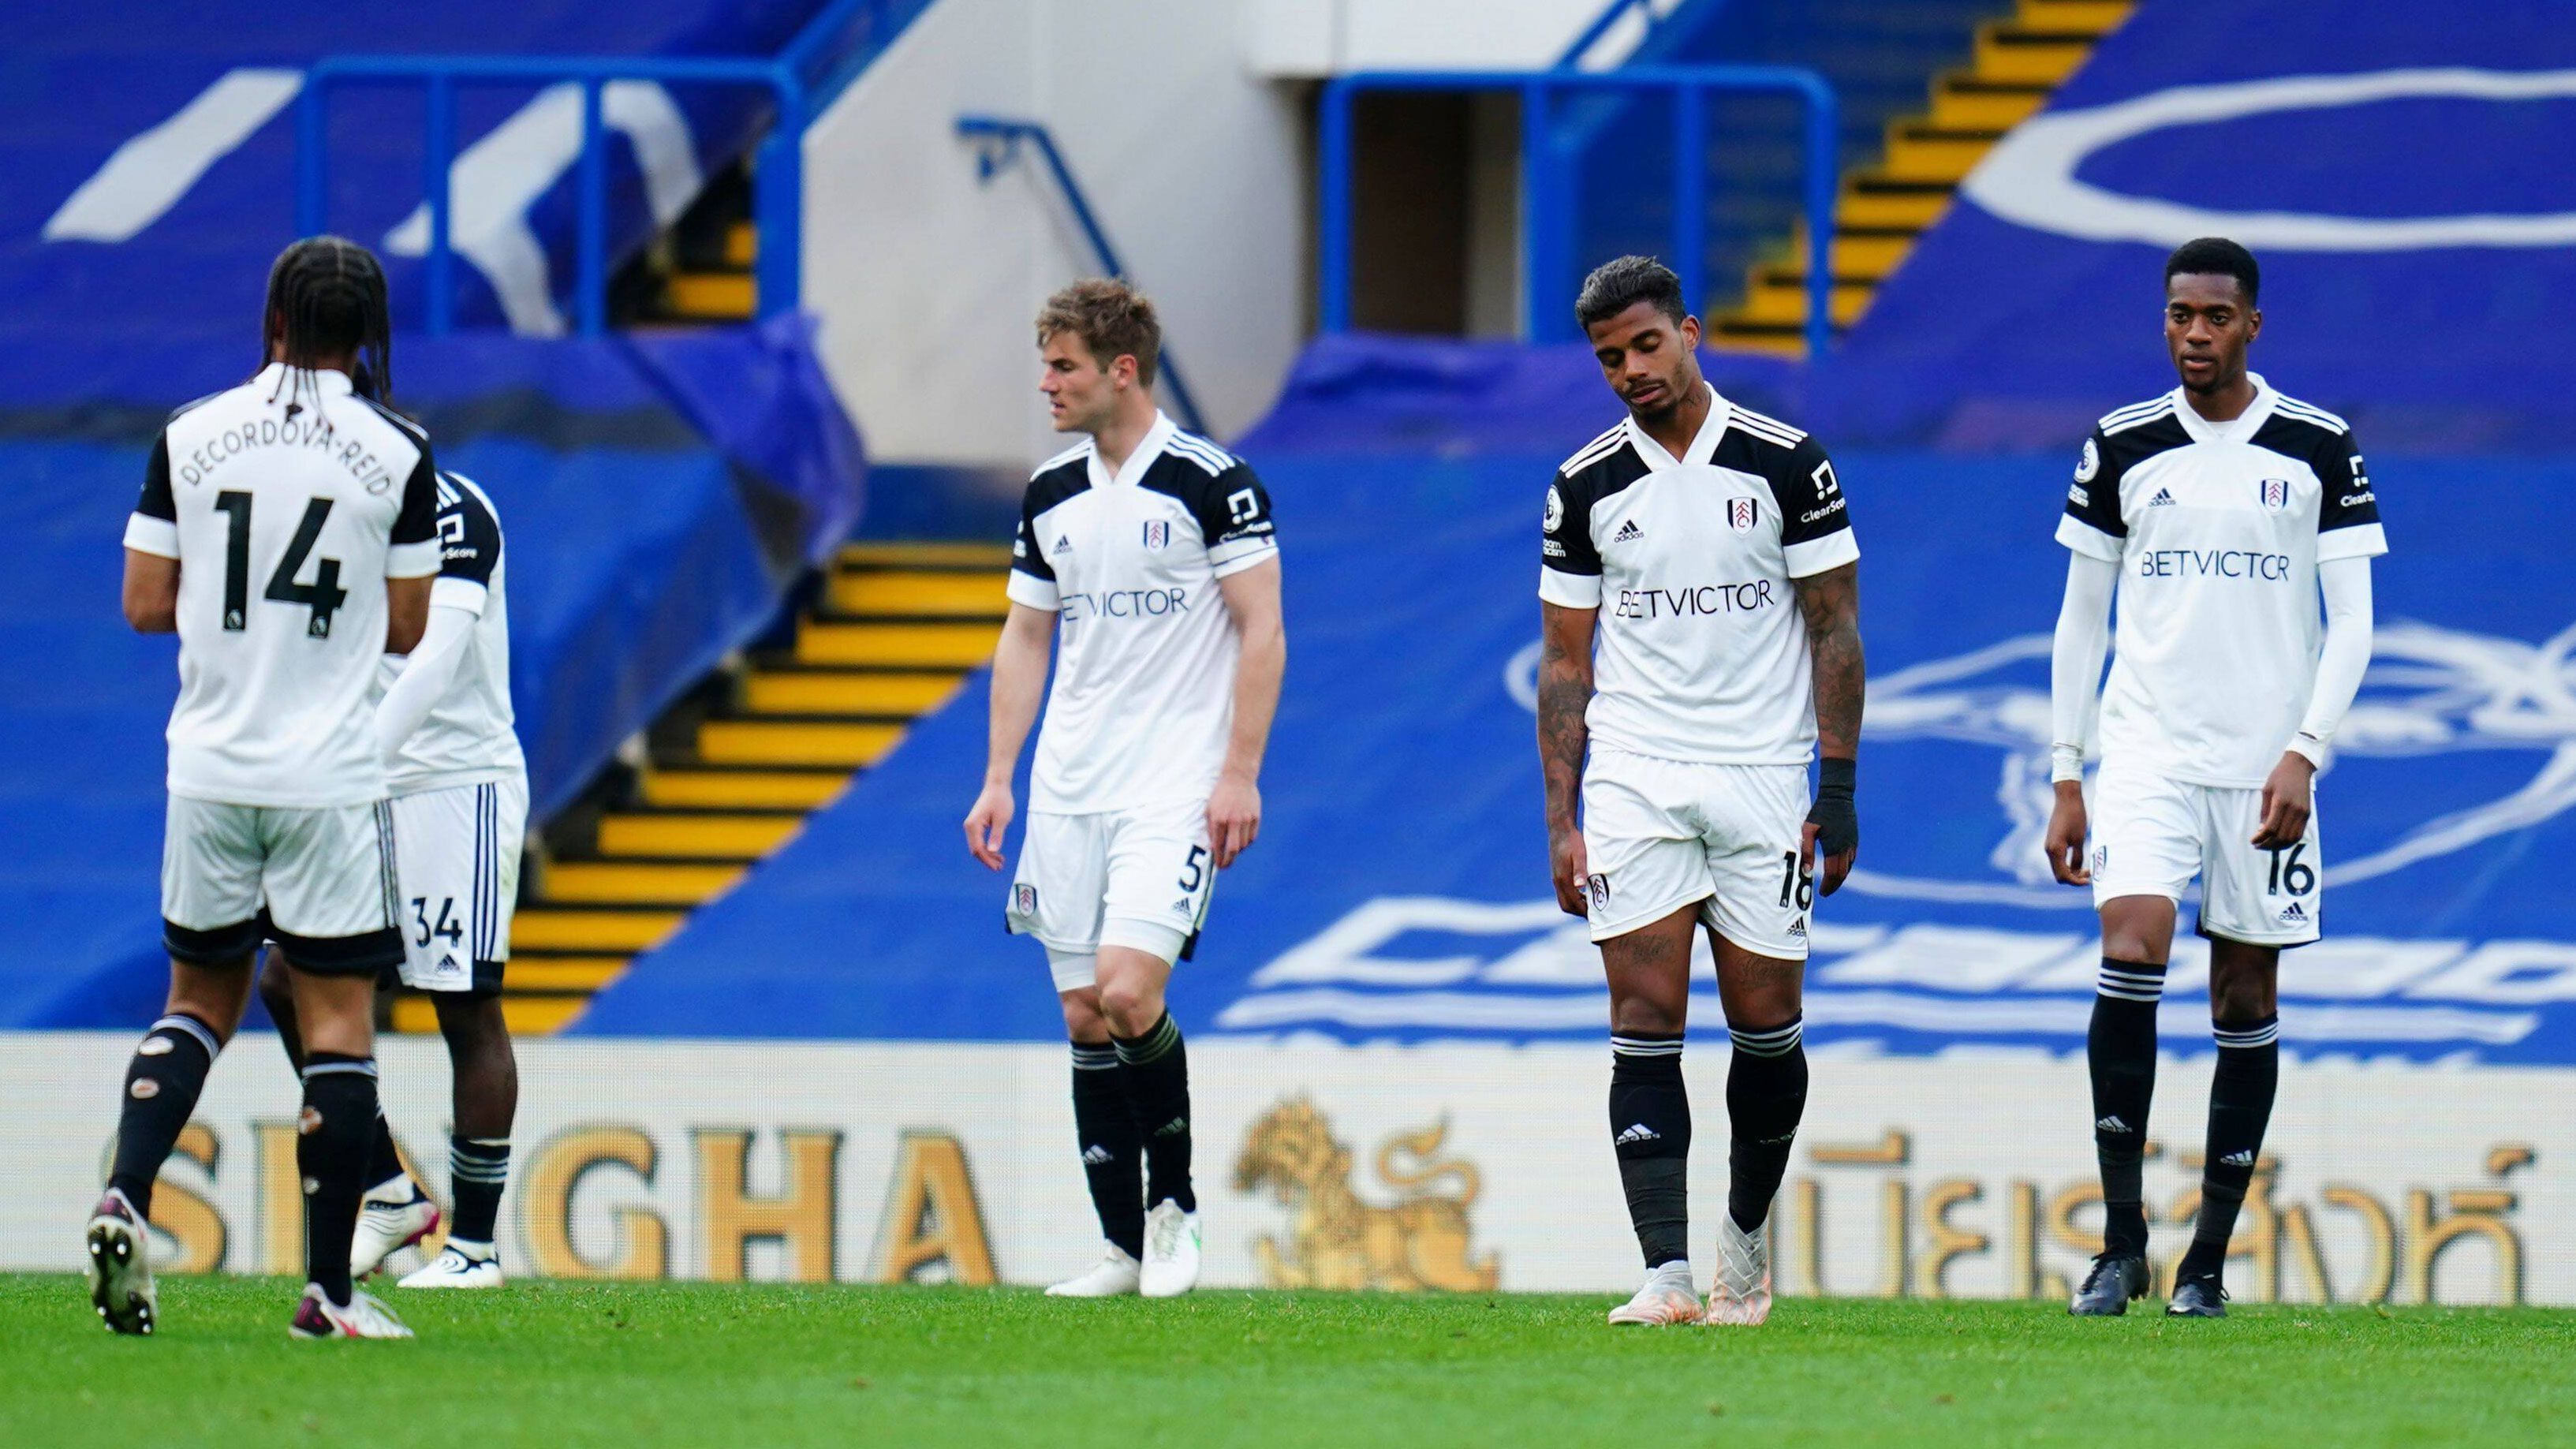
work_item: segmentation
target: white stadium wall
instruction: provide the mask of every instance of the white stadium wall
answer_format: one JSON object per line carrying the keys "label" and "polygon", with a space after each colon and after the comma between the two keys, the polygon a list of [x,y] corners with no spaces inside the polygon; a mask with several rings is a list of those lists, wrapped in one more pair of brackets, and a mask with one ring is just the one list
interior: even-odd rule
{"label": "white stadium wall", "polygon": [[[524,1091],[499,1246],[513,1275],[1041,1283],[1097,1253],[1065,1092],[1067,1061],[1058,1045],[540,1041],[519,1044]],[[1638,1273],[1601,1110],[1609,1061],[1599,1046],[1355,1046],[1208,1035],[1191,1042],[1207,1282],[1221,1286],[1627,1291]],[[2239,1300],[2576,1304],[2576,1255],[2553,1230],[2576,1219],[2576,1118],[2528,1107],[2571,1099],[2576,1070],[2428,1066],[2292,1059],[2228,1279]],[[2058,1299],[2083,1270],[2099,1224],[2081,1059],[2023,1051],[1884,1058],[1818,1051],[1812,1098],[1774,1224],[1784,1294]],[[246,1035],[225,1053],[155,1202],[162,1263],[191,1270],[294,1272],[301,1260],[292,1078],[272,1037]],[[68,1268],[111,1135],[130,1034],[0,1034],[1,1268]],[[2160,1268],[2169,1275],[2194,1205],[2208,1058],[2164,1062],[2146,1186]],[[447,1064],[435,1039],[390,1038],[381,1045],[387,1109],[422,1179],[445,1202]],[[1723,1054],[1710,1052],[1689,1069],[1704,1111],[1693,1162],[1694,1241],[1705,1242],[1724,1200]]]}
{"label": "white stadium wall", "polygon": [[[1312,287],[1312,163],[1304,82],[1354,68],[1544,66],[1599,12],[1598,0],[1135,0],[1108,6],[1065,0],[939,0],[807,131],[804,300],[823,320],[822,354],[876,461],[1020,469],[1056,450],[1037,402],[1031,318],[1048,291],[1098,269],[1081,232],[1034,153],[987,182],[979,180],[974,147],[954,134],[957,117],[973,111],[1046,123],[1135,280],[1159,302],[1168,337],[1216,434],[1232,437],[1266,411],[1306,335]],[[1635,40],[1624,32],[1606,39],[1595,58],[1614,57]]]}

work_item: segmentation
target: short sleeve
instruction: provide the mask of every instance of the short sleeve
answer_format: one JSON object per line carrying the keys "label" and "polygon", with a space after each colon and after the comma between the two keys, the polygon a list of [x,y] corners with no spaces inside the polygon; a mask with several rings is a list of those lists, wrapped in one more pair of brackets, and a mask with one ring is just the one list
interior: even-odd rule
{"label": "short sleeve", "polygon": [[2057,540],[2069,549],[2113,563],[2121,561],[2128,530],[2120,509],[2120,469],[2110,462],[2106,439],[2098,428],[2084,442],[2067,495],[2066,505],[2056,532]]}
{"label": "short sleeve", "polygon": [[2322,485],[2317,556],[2320,562],[2343,558],[2380,556],[2388,551],[2373,486],[2351,433],[2338,431],[2318,447],[2311,461]]}
{"label": "short sleeve", "polygon": [[135,551],[167,558],[179,558],[179,536],[176,521],[175,500],[170,479],[168,440],[165,431],[156,440],[149,458],[140,497],[125,529],[124,546]]}
{"label": "short sleeve", "polygon": [[1549,486],[1543,506],[1540,585],[1538,594],[1546,602],[1572,608],[1598,608],[1601,596],[1602,562],[1590,530],[1591,490],[1581,479],[1559,473]]}
{"label": "short sleeve", "polygon": [[1833,466],[1820,443],[1808,435],[1789,452],[1787,465],[1771,481],[1779,510],[1785,572],[1793,579],[1813,576],[1856,561],[1859,553],[1846,499]]}
{"label": "short sleeve", "polygon": [[1197,492],[1190,506],[1203,536],[1213,575],[1220,579],[1249,568],[1278,553],[1275,525],[1265,488],[1249,465],[1237,460]]}
{"label": "short sleeve", "polygon": [[439,574],[442,566],[438,521],[440,483],[426,438],[415,438],[419,448],[418,460],[405,481],[400,507],[391,532],[385,571],[387,578],[415,578]]}
{"label": "short sleeve", "polygon": [[442,562],[432,601],[482,613],[491,580],[500,563],[503,542],[497,518],[481,497],[453,474],[443,474],[438,478],[436,528]]}
{"label": "short sleeve", "polygon": [[1034,529],[1034,521],[1039,514],[1037,484],[1034,479],[1024,500],[1012,548],[1012,560],[1005,591],[1012,602],[1028,607],[1053,612],[1059,607],[1059,593],[1055,571],[1044,555]]}

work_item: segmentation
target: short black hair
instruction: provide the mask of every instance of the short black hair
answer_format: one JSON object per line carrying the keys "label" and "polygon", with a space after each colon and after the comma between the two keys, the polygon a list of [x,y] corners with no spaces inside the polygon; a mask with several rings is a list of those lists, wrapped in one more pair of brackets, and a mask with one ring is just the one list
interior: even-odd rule
{"label": "short black hair", "polygon": [[261,365],[264,369],[282,340],[285,361],[292,367],[309,368],[317,358],[345,354],[353,358],[352,386],[358,394],[382,402],[391,395],[391,345],[387,279],[377,258],[365,246],[341,237],[325,235],[296,240],[281,252],[272,266],[264,307]]}
{"label": "short black hair", "polygon": [[2164,277],[2168,286],[2175,275],[2226,275],[2236,278],[2248,307],[2258,304],[2260,275],[2259,265],[2251,252],[2232,239],[2205,237],[2186,242],[2171,253],[2165,264]]}
{"label": "short black hair", "polygon": [[1629,254],[1603,264],[1587,275],[1575,302],[1578,323],[1586,329],[1622,313],[1639,302],[1648,302],[1678,325],[1688,314],[1679,276],[1655,258]]}

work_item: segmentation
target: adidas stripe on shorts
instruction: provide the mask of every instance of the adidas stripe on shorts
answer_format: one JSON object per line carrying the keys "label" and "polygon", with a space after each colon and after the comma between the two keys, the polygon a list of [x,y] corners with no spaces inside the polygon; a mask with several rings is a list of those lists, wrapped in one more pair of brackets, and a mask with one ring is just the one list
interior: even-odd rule
{"label": "adidas stripe on shorts", "polygon": [[398,862],[398,918],[404,950],[400,973],[403,984],[425,992],[498,992],[509,948],[528,804],[524,775],[499,781],[439,788],[394,798],[389,804]]}

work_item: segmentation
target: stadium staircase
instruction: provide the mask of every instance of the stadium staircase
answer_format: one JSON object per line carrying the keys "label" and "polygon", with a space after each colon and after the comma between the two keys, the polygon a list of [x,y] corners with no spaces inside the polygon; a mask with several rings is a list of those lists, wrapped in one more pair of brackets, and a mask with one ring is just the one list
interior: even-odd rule
{"label": "stadium staircase", "polygon": [[[914,720],[942,704],[991,653],[1004,615],[1008,548],[961,543],[858,543],[844,548],[785,642],[721,673],[649,731],[644,763],[622,777],[611,804],[532,872],[515,924],[502,1008],[515,1035],[550,1034],[563,1028],[638,955],[673,934],[692,911],[726,891],[902,740]],[[395,1030],[435,1031],[429,1000],[407,993],[393,1005]]]}
{"label": "stadium staircase", "polygon": [[[2010,16],[1977,24],[1969,64],[1940,74],[1930,85],[1930,108],[1887,121],[1875,155],[1846,167],[1835,218],[1831,307],[1836,331],[1850,327],[1867,309],[1878,287],[1903,261],[1919,236],[1941,216],[1961,182],[2005,132],[2042,108],[2054,90],[2085,63],[2097,41],[2127,20],[2136,0],[2019,0]],[[1808,306],[1805,227],[1799,224],[1790,238],[1749,269],[1742,305],[1714,315],[1709,333],[1716,345],[1802,355]],[[1873,55],[1884,51],[1869,44],[1873,15],[1854,13],[1849,41],[1831,35],[1810,39],[1828,56],[1852,41]],[[1836,75],[1847,104],[1861,78]],[[1829,5],[1810,13],[1811,22],[1831,11]]]}

